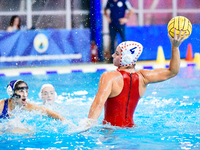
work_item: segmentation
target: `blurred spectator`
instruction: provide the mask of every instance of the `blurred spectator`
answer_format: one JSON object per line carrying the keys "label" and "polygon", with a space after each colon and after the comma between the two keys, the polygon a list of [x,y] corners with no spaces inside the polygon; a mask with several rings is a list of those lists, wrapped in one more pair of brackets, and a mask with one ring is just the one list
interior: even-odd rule
{"label": "blurred spectator", "polygon": [[[128,21],[128,20],[133,12],[133,9],[129,1],[125,0],[108,0],[105,8],[104,9],[104,13],[109,23],[110,38],[111,42],[110,54],[112,55],[114,53],[115,49],[115,41],[117,33],[119,33],[121,37],[122,41],[125,41],[125,25]],[[127,16],[125,15],[127,8],[129,11],[129,12]],[[107,10],[108,8],[110,11],[110,15],[108,15]],[[112,62],[112,56],[110,59],[110,62]]]}
{"label": "blurred spectator", "polygon": [[19,16],[15,15],[16,16],[12,16],[10,20],[10,24],[8,28],[7,29],[8,32],[12,32],[18,30],[20,30],[21,22],[21,20]]}

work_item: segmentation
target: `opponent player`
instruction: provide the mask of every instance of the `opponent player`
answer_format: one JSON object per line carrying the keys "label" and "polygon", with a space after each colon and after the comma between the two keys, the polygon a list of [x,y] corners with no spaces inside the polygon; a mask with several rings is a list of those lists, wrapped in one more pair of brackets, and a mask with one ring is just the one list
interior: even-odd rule
{"label": "opponent player", "polygon": [[52,86],[54,85],[49,84],[46,84],[42,85],[39,95],[39,98],[42,99],[43,103],[44,106],[46,103],[52,105],[54,105],[56,97],[57,97],[57,94],[54,87]]}

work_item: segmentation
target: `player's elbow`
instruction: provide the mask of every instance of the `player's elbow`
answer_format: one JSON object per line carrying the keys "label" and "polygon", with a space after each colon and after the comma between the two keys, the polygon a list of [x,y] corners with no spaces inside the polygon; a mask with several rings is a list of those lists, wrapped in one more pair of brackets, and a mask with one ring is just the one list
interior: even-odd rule
{"label": "player's elbow", "polygon": [[179,68],[174,68],[170,67],[169,70],[171,78],[172,77],[176,76],[179,72]]}
{"label": "player's elbow", "polygon": [[174,76],[176,76],[179,72],[179,68],[178,68],[176,69],[175,69],[172,71]]}
{"label": "player's elbow", "polygon": [[180,72],[178,71],[172,71],[170,74],[170,78],[174,77]]}
{"label": "player's elbow", "polygon": [[107,15],[107,11],[108,10],[104,9],[104,15]]}

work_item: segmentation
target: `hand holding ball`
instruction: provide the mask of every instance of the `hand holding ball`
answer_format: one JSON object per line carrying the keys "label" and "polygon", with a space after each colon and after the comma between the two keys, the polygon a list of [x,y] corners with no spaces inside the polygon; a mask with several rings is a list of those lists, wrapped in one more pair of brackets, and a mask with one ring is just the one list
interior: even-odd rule
{"label": "hand holding ball", "polygon": [[185,17],[181,16],[177,16],[173,18],[169,21],[168,26],[167,28],[169,33],[172,36],[170,37],[174,37],[174,28],[176,28],[176,31],[177,37],[182,29],[181,37],[182,36],[184,35],[185,32],[187,37],[188,37],[191,35],[192,29],[192,25],[190,21]]}

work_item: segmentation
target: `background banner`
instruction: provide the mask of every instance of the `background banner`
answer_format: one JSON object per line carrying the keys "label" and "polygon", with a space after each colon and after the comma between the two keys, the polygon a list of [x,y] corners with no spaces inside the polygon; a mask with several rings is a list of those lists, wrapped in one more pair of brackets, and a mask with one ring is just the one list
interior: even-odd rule
{"label": "background banner", "polygon": [[[21,67],[38,66],[46,66],[69,65],[75,63],[87,63],[91,62],[90,45],[91,38],[91,34],[90,29],[75,29],[69,30],[63,29],[59,30],[51,29],[46,30],[35,30],[19,31],[10,33],[6,32],[0,32],[0,68],[14,67],[23,66]],[[156,26],[145,26],[141,27],[137,26],[133,27],[126,27],[126,37],[127,41],[136,41],[141,43],[144,47],[143,52],[138,60],[156,60],[157,56],[158,47],[162,46],[166,60],[171,58],[171,45],[170,41],[168,37],[167,29],[167,25],[158,25]],[[200,35],[199,33],[200,29],[200,25],[193,25],[192,35],[180,45],[180,51],[181,59],[185,59],[187,51],[188,44],[191,44],[193,53],[200,52]],[[118,41],[118,45],[121,41],[119,36]]]}
{"label": "background banner", "polygon": [[85,63],[91,61],[90,52],[90,30],[86,29],[60,30],[49,29],[47,30],[37,30],[19,31],[10,33],[6,32],[0,32],[0,68],[19,66],[44,66],[67,65],[73,63]]}
{"label": "background banner", "polygon": [[[141,55],[138,60],[156,60],[157,56],[158,46],[162,46],[164,52],[165,58],[166,59],[170,59],[171,57],[171,44],[168,36],[167,25],[152,25],[150,26],[146,26],[138,27],[140,26],[131,27],[127,27],[126,30],[126,40],[129,41],[135,41],[140,42],[143,46],[143,51]],[[192,46],[193,54],[197,52],[199,53],[200,51],[200,35],[199,33],[200,29],[200,25],[193,25],[192,28],[192,33],[189,37],[188,39],[187,39],[181,44],[180,49],[180,53],[181,59],[185,59],[186,57],[187,50],[189,42]],[[119,39],[118,43],[122,42]],[[117,38],[120,39],[120,37]]]}

